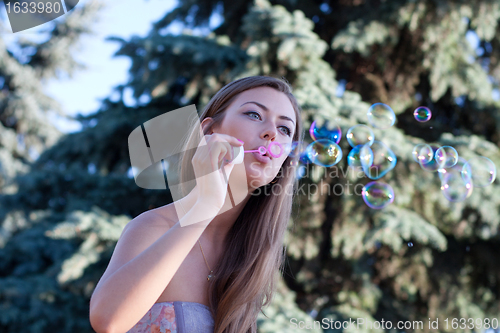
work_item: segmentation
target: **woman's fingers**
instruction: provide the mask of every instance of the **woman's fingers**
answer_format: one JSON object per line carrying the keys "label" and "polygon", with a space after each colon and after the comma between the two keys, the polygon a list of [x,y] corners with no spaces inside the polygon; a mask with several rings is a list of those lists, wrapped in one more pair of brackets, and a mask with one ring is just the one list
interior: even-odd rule
{"label": "woman's fingers", "polygon": [[224,134],[215,133],[210,135],[205,135],[203,139],[199,142],[198,148],[193,158],[194,167],[198,171],[194,173],[201,176],[220,169],[225,164],[232,163],[236,156],[236,152],[239,152],[239,147],[243,146],[243,142],[232,136]]}
{"label": "woman's fingers", "polygon": [[223,134],[216,133],[209,135],[205,135],[200,142],[193,158],[192,162],[196,179],[196,185],[199,190],[199,200],[207,202],[220,209],[224,204],[227,194],[229,177],[235,165],[231,162],[235,159],[236,152],[240,152],[243,142],[231,136]]}
{"label": "woman's fingers", "polygon": [[235,151],[234,147],[239,147],[243,145],[243,142],[232,136],[224,134],[216,133],[211,135],[207,135],[207,145],[215,147],[213,153],[218,152],[219,161],[225,159],[227,163],[233,161],[235,157]]}
{"label": "woman's fingers", "polygon": [[223,139],[233,146],[238,147],[243,145],[243,142],[232,136],[224,134],[216,133],[215,132],[212,136]]}

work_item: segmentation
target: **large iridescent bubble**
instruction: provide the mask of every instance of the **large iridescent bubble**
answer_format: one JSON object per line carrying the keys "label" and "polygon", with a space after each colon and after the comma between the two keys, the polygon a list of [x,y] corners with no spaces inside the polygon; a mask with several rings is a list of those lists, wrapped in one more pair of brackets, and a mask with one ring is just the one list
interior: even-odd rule
{"label": "large iridescent bubble", "polygon": [[[347,157],[348,165],[353,168],[362,168],[362,164],[360,155],[360,151],[363,146],[364,145],[358,145],[351,150]],[[366,152],[363,156],[364,160],[365,159],[364,163],[370,165],[374,164],[373,163],[373,153],[371,149],[370,150]]]}
{"label": "large iridescent bubble", "polygon": [[306,150],[300,154],[299,161],[300,163],[304,164],[308,164],[312,162],[308,155],[307,148],[306,149]]}
{"label": "large iridescent bubble", "polygon": [[293,157],[292,153],[296,147],[297,147],[299,142],[297,141],[293,141],[289,143],[286,143],[282,144],[283,149],[284,147],[284,152],[282,152],[288,156],[292,156]]}
{"label": "large iridescent bubble", "polygon": [[362,190],[362,197],[364,201],[370,208],[377,209],[381,209],[385,207],[394,201],[394,191],[390,185],[382,182],[374,181],[365,185]]}
{"label": "large iridescent bubble", "polygon": [[310,135],[313,140],[326,139],[331,140],[337,144],[341,141],[342,133],[340,126],[336,123],[332,121],[327,120],[320,128],[314,120],[311,125],[309,131]]}
{"label": "large iridescent bubble", "polygon": [[447,168],[442,168],[438,169],[438,175],[441,181],[443,181],[445,175],[448,173],[456,171],[462,172],[465,166],[467,170],[463,176],[462,174],[462,179],[463,177],[464,181],[468,182],[472,180],[472,178],[470,175],[470,169],[466,165],[467,161],[463,158],[462,157],[458,157],[457,162],[454,166]]}
{"label": "large iridescent bubble", "polygon": [[430,162],[434,157],[434,153],[432,148],[430,145],[426,144],[417,144],[414,148],[412,152],[413,159],[418,163],[426,164]]}
{"label": "large iridescent bubble", "polygon": [[312,163],[316,164],[321,166],[328,167],[332,166],[338,163],[341,159],[343,154],[341,148],[334,142],[330,140],[326,139],[321,139],[313,142],[306,147],[306,152],[307,156]]}
{"label": "large iridescent bubble", "polygon": [[388,105],[381,103],[374,103],[369,109],[367,113],[369,123],[375,128],[384,129],[391,127],[395,123],[396,117],[394,112]]}
{"label": "large iridescent bubble", "polygon": [[[360,149],[360,160],[364,171],[367,176],[371,179],[378,179],[382,177],[390,171],[396,166],[397,160],[396,156],[392,150],[386,145],[380,141],[375,140],[371,146],[365,145]],[[374,156],[373,157],[373,163],[367,163],[367,161],[370,161],[370,155]]]}
{"label": "large iridescent bubble", "polygon": [[363,125],[355,125],[348,129],[346,136],[348,142],[350,146],[354,148],[359,145],[363,145],[366,144],[371,145],[374,140],[374,134],[370,127]]}
{"label": "large iridescent bubble", "polygon": [[299,157],[303,154],[304,154],[307,147],[307,143],[304,141],[293,141],[290,143],[282,144],[283,147],[285,151],[288,155],[289,156],[293,158],[298,156]]}
{"label": "large iridescent bubble", "polygon": [[435,145],[430,145],[430,146],[432,150],[432,157],[429,162],[425,163],[422,163],[425,161],[419,161],[419,164],[423,170],[430,172],[435,172],[442,168],[440,164],[438,163],[434,157],[436,152],[439,148],[439,146]]}
{"label": "large iridescent bubble", "polygon": [[454,148],[450,146],[442,146],[436,150],[434,158],[436,159],[436,161],[440,167],[441,168],[449,168],[453,166],[457,163],[458,159],[458,153],[455,148]]}
{"label": "large iridescent bubble", "polygon": [[422,106],[420,106],[416,108],[413,113],[415,119],[419,122],[426,122],[431,119],[432,115],[431,111],[429,108]]}
{"label": "large iridescent bubble", "polygon": [[459,157],[456,164],[454,166],[444,169],[439,169],[439,177],[441,181],[441,188],[442,192],[446,199],[452,202],[459,202],[464,200],[471,195],[473,190],[473,186],[471,178],[467,174],[464,178],[462,175],[462,171],[464,167],[469,171],[466,160],[460,157]]}
{"label": "large iridescent bubble", "polygon": [[473,186],[476,187],[485,187],[493,183],[496,177],[496,173],[497,173],[495,165],[491,160],[485,157],[481,156],[477,156],[467,161],[467,162],[462,171],[462,176],[472,178]]}

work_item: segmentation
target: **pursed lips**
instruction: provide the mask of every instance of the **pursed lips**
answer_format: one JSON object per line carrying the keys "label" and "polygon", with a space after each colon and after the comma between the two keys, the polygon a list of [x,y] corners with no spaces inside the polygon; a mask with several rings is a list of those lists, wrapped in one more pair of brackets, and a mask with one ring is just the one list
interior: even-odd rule
{"label": "pursed lips", "polygon": [[254,158],[258,161],[264,163],[270,163],[272,158],[273,157],[268,156],[268,154],[262,155],[261,154],[257,152],[253,152]]}

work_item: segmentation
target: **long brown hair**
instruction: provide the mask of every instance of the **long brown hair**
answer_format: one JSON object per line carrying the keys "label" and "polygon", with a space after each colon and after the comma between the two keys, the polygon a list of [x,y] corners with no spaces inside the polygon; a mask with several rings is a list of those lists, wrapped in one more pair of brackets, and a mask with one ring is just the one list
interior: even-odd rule
{"label": "long brown hair", "polygon": [[[263,306],[269,304],[275,292],[277,273],[283,269],[284,259],[283,241],[292,209],[293,194],[296,186],[296,167],[298,160],[298,154],[290,154],[284,162],[277,176],[273,182],[255,190],[227,235],[225,254],[214,269],[215,277],[210,284],[209,291],[210,304],[215,320],[214,333],[255,333],[257,329],[257,317]],[[200,122],[207,117],[214,118],[212,124],[205,129],[204,135],[223,121],[226,110],[240,93],[253,88],[262,87],[270,87],[287,95],[294,109],[297,121],[293,141],[301,143],[303,139],[301,108],[292,93],[292,89],[289,83],[283,79],[264,76],[252,76],[236,80],[228,84],[218,91],[207,104],[200,116]],[[193,179],[191,161],[194,154],[194,150],[187,150],[182,157],[179,172],[181,184]],[[200,140],[199,129],[192,131],[188,141]]]}

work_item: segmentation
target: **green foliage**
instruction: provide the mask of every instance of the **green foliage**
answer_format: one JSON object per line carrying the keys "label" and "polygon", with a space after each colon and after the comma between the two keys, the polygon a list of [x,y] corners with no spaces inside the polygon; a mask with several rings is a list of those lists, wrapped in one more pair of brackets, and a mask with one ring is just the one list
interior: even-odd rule
{"label": "green foliage", "polygon": [[[282,279],[280,279],[277,287],[277,291],[274,298],[268,306],[263,308],[258,317],[257,321],[260,333],[300,332],[304,330],[298,327],[299,322],[309,323],[313,321],[312,317],[306,314],[298,308],[295,302],[295,293],[289,290]],[[314,328],[308,331],[317,333],[322,331]],[[294,323],[296,323],[297,327],[295,327]]]}
{"label": "green foliage", "polygon": [[[82,67],[73,58],[72,53],[81,35],[89,31],[88,22],[100,7],[98,1],[84,7],[80,6],[71,13],[65,21],[59,21],[46,31],[43,37],[47,39],[43,41],[34,41],[21,35],[15,44],[9,46],[0,38],[0,177],[0,186],[4,187],[10,184],[12,180],[17,174],[27,172],[29,163],[34,161],[46,148],[56,143],[62,134],[47,120],[48,111],[64,116],[63,112],[57,102],[43,92],[43,81],[66,74],[71,75],[75,70]],[[7,22],[0,21],[0,30],[5,31]],[[2,190],[9,192],[8,188]]]}

